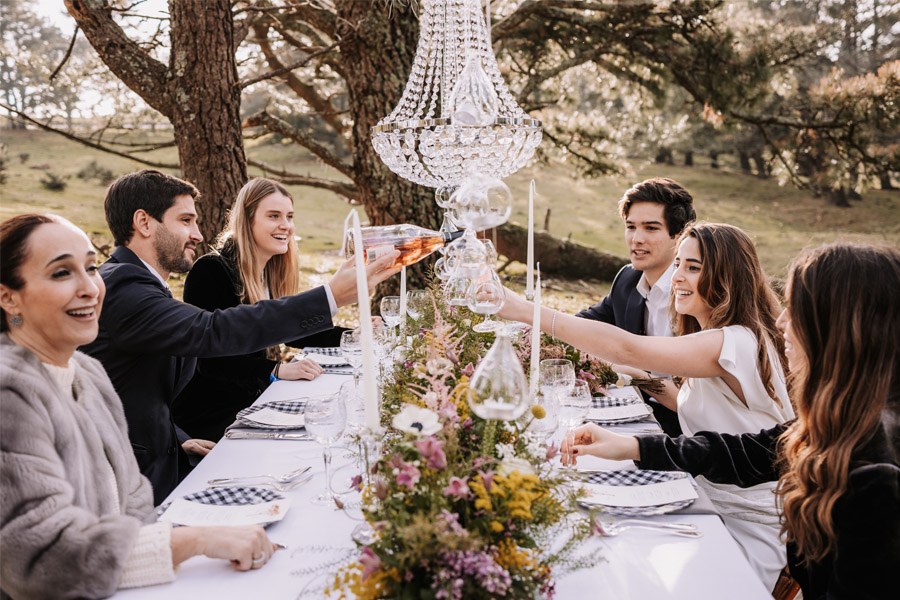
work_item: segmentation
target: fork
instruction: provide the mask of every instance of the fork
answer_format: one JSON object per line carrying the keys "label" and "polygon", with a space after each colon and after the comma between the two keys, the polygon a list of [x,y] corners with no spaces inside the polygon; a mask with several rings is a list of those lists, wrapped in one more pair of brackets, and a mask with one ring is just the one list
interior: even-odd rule
{"label": "fork", "polygon": [[611,537],[616,536],[629,529],[643,529],[691,538],[701,538],[703,534],[693,526],[688,524],[673,524],[649,522],[609,522],[595,521],[595,530],[600,536]]}
{"label": "fork", "polygon": [[[309,481],[314,477],[311,473],[309,475],[296,479],[287,483],[280,483],[273,481],[266,481],[254,483],[252,485],[268,487],[280,492],[288,492],[293,490]],[[209,483],[210,487],[223,487],[233,485],[234,482],[227,481],[224,483]]]}
{"label": "fork", "polygon": [[270,480],[274,483],[283,485],[291,483],[297,478],[306,473],[311,469],[311,465],[297,469],[288,473],[279,476],[271,475],[244,476],[240,477],[222,478],[212,479],[208,480],[208,484],[216,486],[243,482],[260,479],[266,479]]}

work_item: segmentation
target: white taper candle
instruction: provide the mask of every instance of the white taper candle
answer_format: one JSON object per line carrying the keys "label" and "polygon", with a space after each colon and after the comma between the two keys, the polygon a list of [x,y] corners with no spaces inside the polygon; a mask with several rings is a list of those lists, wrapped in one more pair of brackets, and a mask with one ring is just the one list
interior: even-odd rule
{"label": "white taper candle", "polygon": [[376,377],[376,363],[374,351],[374,337],[365,264],[363,254],[363,242],[358,212],[353,208],[352,216],[355,256],[359,318],[359,326],[361,331],[363,395],[366,427],[373,431],[379,429],[380,423]]}
{"label": "white taper candle", "polygon": [[530,183],[529,192],[528,220],[527,243],[526,272],[526,285],[525,292],[526,298],[531,299],[534,293],[534,204],[535,182],[532,178]]}
{"label": "white taper candle", "polygon": [[534,305],[533,322],[531,336],[530,378],[530,389],[532,397],[536,397],[538,388],[539,378],[540,352],[541,328],[540,322],[541,310],[541,283],[539,266],[538,262],[537,271],[537,276],[534,293]]}

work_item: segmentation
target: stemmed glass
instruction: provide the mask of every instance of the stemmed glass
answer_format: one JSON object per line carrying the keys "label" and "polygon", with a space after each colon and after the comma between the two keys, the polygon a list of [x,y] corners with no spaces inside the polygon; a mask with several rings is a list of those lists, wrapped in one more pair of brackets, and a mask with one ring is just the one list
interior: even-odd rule
{"label": "stemmed glass", "polygon": [[485,268],[480,276],[470,287],[467,294],[467,305],[471,311],[487,316],[484,321],[474,326],[473,330],[480,333],[492,332],[502,327],[501,323],[492,319],[491,316],[499,312],[503,305],[505,300],[503,287],[496,273],[489,269]]}
{"label": "stemmed glass", "polygon": [[355,394],[359,398],[359,381],[361,373],[362,359],[361,333],[359,329],[355,329],[341,332],[340,348],[344,359],[353,367],[354,385]]}
{"label": "stemmed glass", "polygon": [[570,393],[561,398],[560,409],[560,422],[565,428],[565,436],[568,441],[570,448],[574,443],[574,428],[582,424],[592,403],[592,396],[589,385],[586,381],[580,380],[576,380]]}
{"label": "stemmed glass", "polygon": [[571,394],[575,383],[575,373],[573,363],[567,359],[545,359],[540,362],[540,381],[541,389],[544,395],[551,395],[555,397],[558,405],[562,403],[562,398]]}
{"label": "stemmed glass", "polygon": [[400,300],[399,296],[386,296],[382,298],[380,305],[380,314],[386,325],[390,328],[392,333],[396,327],[401,323],[400,307]]}
{"label": "stemmed glass", "polygon": [[313,499],[313,503],[319,505],[335,505],[335,495],[332,489],[330,469],[332,455],[331,448],[334,443],[340,439],[347,424],[347,413],[344,400],[339,393],[321,398],[313,398],[308,401],[304,412],[306,430],[318,443],[323,445],[323,455],[325,475],[325,489],[323,494]]}
{"label": "stemmed glass", "polygon": [[558,400],[555,394],[547,395],[538,390],[537,395],[534,399],[535,404],[542,406],[546,412],[542,419],[533,419],[527,430],[543,443],[557,432],[559,421],[559,405]]}
{"label": "stemmed glass", "polygon": [[427,290],[409,290],[407,293],[407,313],[416,323],[420,320],[427,310],[428,306],[431,302],[431,293]]}

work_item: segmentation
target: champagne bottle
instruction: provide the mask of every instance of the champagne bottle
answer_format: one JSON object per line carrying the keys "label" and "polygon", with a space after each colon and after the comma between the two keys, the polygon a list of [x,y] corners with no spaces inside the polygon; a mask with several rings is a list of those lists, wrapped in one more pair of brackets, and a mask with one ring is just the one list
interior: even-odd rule
{"label": "champagne bottle", "polygon": [[[446,244],[462,236],[464,231],[448,232],[440,232],[409,224],[395,224],[397,225],[365,227],[361,228],[364,255],[368,261],[371,257],[369,251],[374,248],[385,246],[392,246],[401,252],[393,266],[409,266],[428,256]],[[354,240],[352,231],[348,231],[345,247],[347,259],[354,255]]]}

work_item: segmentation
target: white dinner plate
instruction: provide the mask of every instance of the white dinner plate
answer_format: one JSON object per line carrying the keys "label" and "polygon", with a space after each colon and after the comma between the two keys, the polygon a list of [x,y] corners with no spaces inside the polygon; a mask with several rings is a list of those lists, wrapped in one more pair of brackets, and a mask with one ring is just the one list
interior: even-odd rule
{"label": "white dinner plate", "polygon": [[259,429],[276,430],[295,430],[301,428],[296,425],[283,425],[262,423],[252,419],[252,415],[264,409],[269,409],[289,415],[302,415],[306,407],[307,397],[291,400],[275,401],[258,405],[254,405],[241,410],[236,414],[236,420],[243,426]]}
{"label": "white dinner plate", "polygon": [[[678,471],[630,470],[616,470],[612,471],[598,471],[585,474],[584,482],[588,488],[592,483],[607,486],[644,486],[687,478],[695,489],[696,486],[687,473]],[[696,497],[659,504],[655,504],[643,506],[613,506],[585,499],[580,499],[579,503],[588,508],[598,508],[605,513],[629,517],[649,516],[665,514],[688,507],[695,501]]]}
{"label": "white dinner plate", "polygon": [[256,524],[267,525],[281,520],[290,506],[290,500],[276,491],[259,487],[235,486],[210,488],[181,497],[162,505],[157,512],[159,520],[171,522],[177,525],[200,526],[223,526]]}

